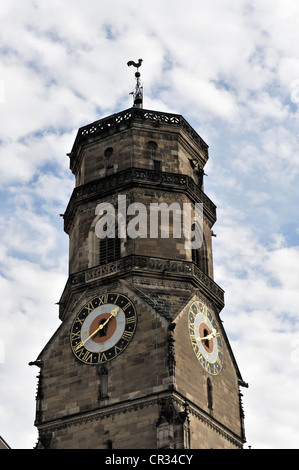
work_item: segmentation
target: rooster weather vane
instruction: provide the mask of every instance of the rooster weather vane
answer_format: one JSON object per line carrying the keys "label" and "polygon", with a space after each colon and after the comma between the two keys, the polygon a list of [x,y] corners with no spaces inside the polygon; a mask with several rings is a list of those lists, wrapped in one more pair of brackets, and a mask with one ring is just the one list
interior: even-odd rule
{"label": "rooster weather vane", "polygon": [[128,67],[129,66],[133,66],[138,69],[137,70],[135,74],[136,80],[136,85],[135,90],[136,91],[129,93],[133,95],[133,102],[134,102],[133,106],[138,108],[142,108],[143,106],[143,88],[140,83],[140,73],[138,70],[141,65],[142,65],[143,59],[139,59],[137,63],[133,61],[132,60],[127,62]]}

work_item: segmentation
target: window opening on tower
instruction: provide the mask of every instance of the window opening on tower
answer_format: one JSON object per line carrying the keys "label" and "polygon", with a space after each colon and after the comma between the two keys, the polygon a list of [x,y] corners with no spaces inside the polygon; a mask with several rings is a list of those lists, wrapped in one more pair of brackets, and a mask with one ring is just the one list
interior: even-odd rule
{"label": "window opening on tower", "polygon": [[[102,265],[120,259],[121,255],[121,253],[120,238],[116,236],[117,237],[111,238],[106,237],[104,238],[99,240],[99,264]],[[116,234],[117,232],[117,227],[116,229]]]}

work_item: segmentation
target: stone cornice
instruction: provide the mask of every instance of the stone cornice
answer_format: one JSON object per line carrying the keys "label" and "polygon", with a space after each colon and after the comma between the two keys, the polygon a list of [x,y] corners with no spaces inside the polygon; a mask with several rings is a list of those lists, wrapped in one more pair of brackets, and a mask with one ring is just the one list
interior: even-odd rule
{"label": "stone cornice", "polygon": [[182,174],[163,172],[159,172],[152,170],[132,167],[122,171],[96,180],[74,188],[73,192],[64,215],[64,230],[68,233],[77,205],[96,199],[104,197],[114,193],[122,191],[133,186],[140,186],[144,188],[151,188],[176,192],[180,192],[188,195],[192,201],[202,203],[204,215],[209,219],[212,226],[216,220],[216,206],[194,182],[189,176]]}
{"label": "stone cornice", "polygon": [[163,400],[170,399],[183,409],[187,410],[188,414],[193,416],[211,428],[225,439],[231,443],[236,447],[241,449],[245,441],[242,437],[238,436],[230,430],[220,423],[190,400],[183,396],[175,390],[166,389],[140,398],[133,398],[122,402],[107,404],[86,412],[67,415],[55,420],[41,423],[35,423],[39,430],[40,434],[86,423],[90,421],[97,420],[106,419],[122,413],[130,413],[146,407],[157,407],[161,406]]}
{"label": "stone cornice", "polygon": [[164,279],[177,279],[186,282],[193,282],[193,284],[201,289],[210,300],[215,302],[220,311],[224,305],[224,291],[206,274],[197,266],[193,262],[180,260],[159,258],[137,255],[130,255],[115,261],[111,262],[101,266],[97,266],[70,275],[59,303],[59,315],[62,320],[66,318],[65,314],[69,297],[73,290],[75,291],[85,289],[94,282],[110,280],[130,274],[136,274],[150,276],[159,276],[163,273]]}

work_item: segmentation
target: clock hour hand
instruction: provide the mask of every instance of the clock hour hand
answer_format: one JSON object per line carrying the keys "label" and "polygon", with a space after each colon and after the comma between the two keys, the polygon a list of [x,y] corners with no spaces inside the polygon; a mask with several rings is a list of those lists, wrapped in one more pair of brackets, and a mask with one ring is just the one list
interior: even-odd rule
{"label": "clock hour hand", "polygon": [[99,325],[98,329],[94,331],[90,337],[88,339],[95,334],[95,333],[104,328],[105,325],[109,322],[111,318],[116,316],[118,312],[119,308],[120,307],[117,307],[111,311],[111,314],[105,322],[100,325]]}
{"label": "clock hour hand", "polygon": [[206,337],[199,338],[199,340],[209,340],[215,337],[216,337],[216,333],[217,333],[216,329],[213,328],[211,333],[205,336]]}

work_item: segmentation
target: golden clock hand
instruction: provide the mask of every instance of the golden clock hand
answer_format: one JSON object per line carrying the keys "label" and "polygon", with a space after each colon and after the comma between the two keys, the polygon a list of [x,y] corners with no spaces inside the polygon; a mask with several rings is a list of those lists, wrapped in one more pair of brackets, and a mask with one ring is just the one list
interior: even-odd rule
{"label": "golden clock hand", "polygon": [[99,327],[91,336],[101,329],[104,328],[105,325],[109,322],[111,318],[116,316],[118,312],[119,308],[120,307],[116,307],[115,309],[111,311],[111,314],[105,322],[99,326]]}
{"label": "golden clock hand", "polygon": [[76,351],[82,347],[83,347],[85,343],[95,335],[99,330],[103,329],[105,325],[109,322],[111,318],[116,316],[118,312],[119,308],[120,307],[116,307],[116,308],[112,310],[110,315],[106,321],[104,323],[100,324],[98,328],[87,338],[83,341],[79,342],[75,347],[75,349]]}
{"label": "golden clock hand", "polygon": [[216,336],[216,331],[214,328],[213,331],[209,334],[204,337],[198,339],[201,340],[209,340]]}

